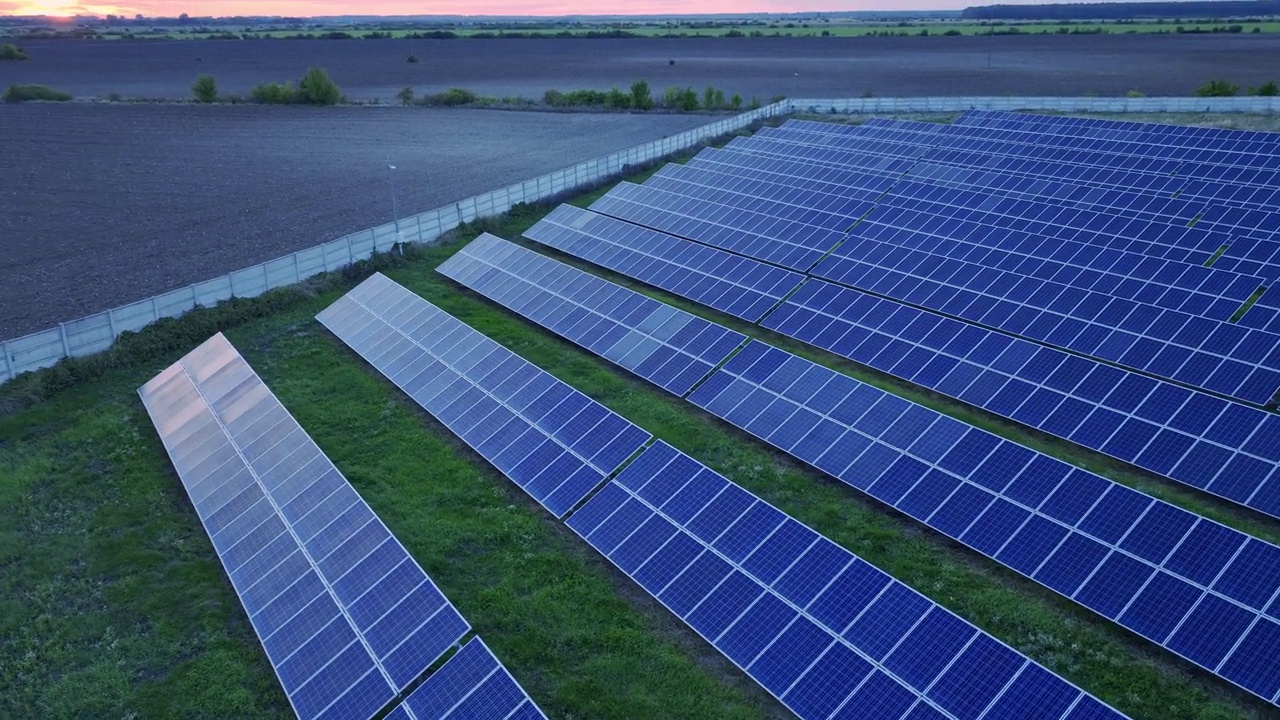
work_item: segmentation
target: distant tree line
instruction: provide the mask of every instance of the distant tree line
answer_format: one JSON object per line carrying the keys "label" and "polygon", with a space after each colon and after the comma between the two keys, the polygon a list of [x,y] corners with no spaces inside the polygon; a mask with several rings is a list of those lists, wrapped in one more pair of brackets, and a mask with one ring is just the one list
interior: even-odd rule
{"label": "distant tree line", "polygon": [[1105,20],[1155,18],[1212,18],[1280,15],[1280,0],[1190,0],[1178,2],[1148,2],[1011,5],[1000,4],[968,7],[962,11],[960,18],[970,20],[1058,20],[1062,19],[1083,20]]}

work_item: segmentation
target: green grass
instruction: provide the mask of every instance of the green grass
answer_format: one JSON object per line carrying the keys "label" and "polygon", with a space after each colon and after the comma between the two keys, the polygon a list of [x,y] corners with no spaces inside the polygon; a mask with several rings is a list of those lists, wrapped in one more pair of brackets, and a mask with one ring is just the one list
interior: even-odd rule
{"label": "green grass", "polygon": [[0,100],[9,103],[17,103],[31,101],[46,101],[63,102],[72,100],[72,96],[64,92],[41,85],[10,85]]}
{"label": "green grass", "polygon": [[[44,716],[123,717],[285,717],[289,708],[134,391],[219,326],[547,712],[554,717],[762,717],[783,712],[755,684],[442,428],[314,321],[313,316],[362,277],[354,270],[304,289],[237,304],[232,312],[204,310],[128,339],[108,359],[56,369],[0,388],[0,464],[0,638],[0,717]],[[1266,717],[1266,707],[1052,593],[889,511],[663,392],[447,281],[433,269],[462,244],[455,241],[383,266],[387,275],[1039,661],[1136,718]],[[467,240],[483,227],[513,240],[541,214],[527,207],[507,222],[474,224],[461,233]],[[908,396],[903,385],[807,348],[805,354]],[[915,397],[1008,435],[1017,428],[917,392]],[[1185,492],[1187,501],[1274,536],[1274,523],[1254,521]]]}

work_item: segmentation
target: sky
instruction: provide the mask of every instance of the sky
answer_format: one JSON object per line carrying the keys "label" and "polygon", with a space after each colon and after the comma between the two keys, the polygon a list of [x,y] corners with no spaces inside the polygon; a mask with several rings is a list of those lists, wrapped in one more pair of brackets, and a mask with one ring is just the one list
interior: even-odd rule
{"label": "sky", "polygon": [[365,15],[524,15],[557,16],[579,14],[675,15],[688,14],[879,10],[960,9],[969,5],[986,4],[992,0],[592,0],[477,0],[470,2],[459,0],[370,0],[357,4],[344,0],[126,0],[117,5],[105,0],[101,4],[83,0],[0,0],[0,15],[116,15],[175,16],[184,13],[195,16],[274,15],[286,16]]}

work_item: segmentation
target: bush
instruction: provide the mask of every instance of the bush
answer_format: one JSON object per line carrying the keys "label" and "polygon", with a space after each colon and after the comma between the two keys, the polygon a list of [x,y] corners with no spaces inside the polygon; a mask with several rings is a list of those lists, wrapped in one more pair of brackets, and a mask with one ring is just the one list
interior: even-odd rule
{"label": "bush", "polygon": [[459,88],[452,88],[436,94],[424,96],[418,101],[420,105],[433,106],[451,106],[466,105],[476,103],[479,99],[475,92]]}
{"label": "bush", "polygon": [[704,90],[703,99],[703,107],[708,110],[716,110],[724,107],[724,98],[723,91],[709,86]]}
{"label": "bush", "polygon": [[673,87],[669,87],[664,92],[663,105],[668,108],[684,111],[696,111],[698,108],[698,94],[690,87],[683,88]]}
{"label": "bush", "polygon": [[411,64],[415,64],[419,63],[419,59],[414,54],[410,54],[407,58],[406,62]]}
{"label": "bush", "polygon": [[1131,98],[1139,98],[1146,97],[1145,93],[1135,90],[1131,90],[1126,93],[1126,97]]}
{"label": "bush", "polygon": [[11,85],[2,98],[4,102],[15,103],[29,101],[71,101],[72,95],[41,85]]}
{"label": "bush", "polygon": [[212,103],[217,101],[218,97],[218,92],[215,79],[212,75],[203,74],[198,76],[191,88],[194,96],[197,101],[203,103]]}
{"label": "bush", "polygon": [[406,86],[397,93],[396,98],[400,101],[402,105],[409,105],[413,103],[414,99],[414,92],[413,88],[409,86]]}
{"label": "bush", "polygon": [[650,110],[653,106],[653,101],[648,83],[643,80],[638,80],[633,82],[630,88],[631,94],[631,106],[638,110]]}
{"label": "bush", "polygon": [[1196,89],[1196,95],[1200,97],[1219,97],[1234,96],[1238,94],[1239,90],[1238,86],[1228,81],[1219,79],[1211,81]]}
{"label": "bush", "polygon": [[266,104],[288,104],[296,102],[297,93],[290,83],[281,83],[271,82],[254,86],[250,91],[249,98],[251,102]]}
{"label": "bush", "polygon": [[342,98],[340,90],[323,68],[313,67],[308,69],[299,84],[298,93],[298,101],[306,104],[323,105],[336,105]]}
{"label": "bush", "polygon": [[741,95],[736,92],[731,98],[730,103],[731,109],[735,111],[740,110],[743,104],[743,99]]}
{"label": "bush", "polygon": [[0,60],[24,61],[29,59],[29,55],[20,47],[10,43],[0,45]]}
{"label": "bush", "polygon": [[608,91],[605,100],[605,107],[610,109],[619,110],[630,109],[632,99],[630,95],[621,91],[615,86]]}
{"label": "bush", "polygon": [[1277,85],[1276,81],[1272,80],[1256,88],[1253,94],[1260,96],[1275,96],[1280,95],[1280,86]]}
{"label": "bush", "polygon": [[609,97],[605,92],[590,90],[577,90],[566,93],[554,90],[549,90],[544,93],[543,103],[549,106],[556,107],[605,106]]}

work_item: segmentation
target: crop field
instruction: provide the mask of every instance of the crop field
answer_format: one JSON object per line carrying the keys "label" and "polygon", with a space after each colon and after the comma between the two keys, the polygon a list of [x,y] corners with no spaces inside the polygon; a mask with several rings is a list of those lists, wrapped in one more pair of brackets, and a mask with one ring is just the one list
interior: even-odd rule
{"label": "crop field", "polygon": [[[1202,720],[1269,717],[1266,706],[1028,581],[758,443],[718,420],[466,291],[433,270],[483,228],[514,240],[549,207],[461,229],[447,242],[224,307],[203,309],[127,340],[110,353],[0,386],[0,507],[0,679],[0,717],[288,717],[289,708],[134,389],[220,328],[549,715],[555,718],[699,717],[738,718],[786,717],[784,710],[715,651],[324,330],[313,317],[377,266],[391,278],[745,487],[1134,718]],[[602,271],[607,277],[875,384],[1267,539],[1280,539],[1276,525],[1151,478],[765,331]]]}
{"label": "crop field", "polygon": [[[490,97],[541,97],[546,90],[626,88],[633,80],[644,79],[659,93],[667,86],[713,87],[766,101],[777,95],[817,97],[968,95],[1081,95],[1120,96],[1134,89],[1147,95],[1188,95],[1210,79],[1225,78],[1241,86],[1256,86],[1275,78],[1280,62],[1280,34],[1249,33],[1192,35],[1093,35],[918,37],[855,37],[411,40],[312,40],[32,41],[24,43],[32,60],[5,65],[6,83],[44,84],[81,97],[191,98],[190,85],[199,73],[214,74],[223,93],[246,94],[252,86],[269,81],[295,81],[311,66],[324,66],[347,95],[353,99],[390,101],[403,86],[412,86],[421,94],[459,86]],[[412,53],[420,63],[405,62]]]}
{"label": "crop field", "polygon": [[404,217],[705,123],[706,116],[530,113],[472,110],[422,110],[415,108],[330,108],[84,104],[60,105],[0,106],[0,145],[5,148],[6,179],[0,190],[0,338],[11,338],[277,257],[392,220],[391,178],[386,164],[393,164],[398,215]]}

